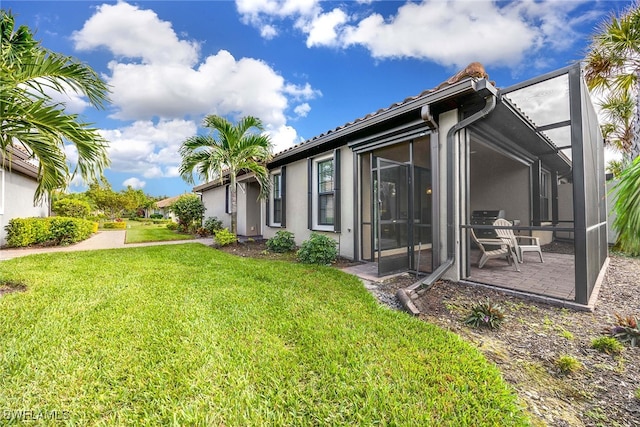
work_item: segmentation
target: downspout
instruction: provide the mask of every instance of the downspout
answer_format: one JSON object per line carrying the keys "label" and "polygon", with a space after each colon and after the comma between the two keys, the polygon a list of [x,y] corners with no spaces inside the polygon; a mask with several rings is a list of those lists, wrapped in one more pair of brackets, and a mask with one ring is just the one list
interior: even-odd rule
{"label": "downspout", "polygon": [[[396,296],[407,311],[414,315],[418,315],[420,313],[411,300],[411,294],[421,288],[431,286],[438,280],[453,266],[455,259],[455,252],[454,201],[454,185],[453,174],[455,163],[455,159],[453,155],[453,149],[455,145],[455,137],[457,133],[471,124],[484,118],[492,112],[496,106],[497,100],[495,94],[491,94],[485,98],[486,103],[484,108],[470,116],[462,120],[448,130],[446,139],[447,149],[447,173],[448,177],[447,182],[447,259],[427,277],[405,288],[401,288],[396,292]],[[435,123],[434,119],[429,121]]]}

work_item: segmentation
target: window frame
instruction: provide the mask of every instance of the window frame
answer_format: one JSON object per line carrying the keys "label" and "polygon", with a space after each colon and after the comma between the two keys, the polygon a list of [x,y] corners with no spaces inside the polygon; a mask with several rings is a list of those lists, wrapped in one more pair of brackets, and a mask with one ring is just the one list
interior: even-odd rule
{"label": "window frame", "polygon": [[[316,161],[316,180],[317,188],[316,186],[317,193],[315,199],[317,203],[316,222],[318,226],[329,226],[333,227],[335,224],[335,162],[333,157]],[[325,199],[330,200],[332,214],[330,222],[322,222],[322,211],[323,204],[320,200]],[[331,163],[331,168],[330,181],[325,180],[321,180],[321,165],[326,164]],[[323,190],[321,189],[324,184],[331,183],[330,184],[331,191]],[[326,219],[326,209],[328,203],[324,205],[325,207],[325,214],[324,218]]]}
{"label": "window frame", "polygon": [[[307,159],[308,167],[307,166],[308,180],[307,184],[308,190],[307,214],[308,218],[308,229],[315,231],[341,232],[340,183],[340,149],[336,149],[317,157],[310,157]],[[331,191],[320,191],[320,182],[319,165],[327,161],[332,161],[332,186]],[[333,222],[330,224],[324,224],[320,223],[320,197],[332,196],[333,202]]]}
{"label": "window frame", "polygon": [[[271,204],[272,226],[280,226],[282,222],[282,176],[281,171],[276,171],[278,172],[272,174],[272,189]],[[277,214],[278,211],[277,206],[279,205],[279,218]],[[278,185],[276,190],[276,181]]]}

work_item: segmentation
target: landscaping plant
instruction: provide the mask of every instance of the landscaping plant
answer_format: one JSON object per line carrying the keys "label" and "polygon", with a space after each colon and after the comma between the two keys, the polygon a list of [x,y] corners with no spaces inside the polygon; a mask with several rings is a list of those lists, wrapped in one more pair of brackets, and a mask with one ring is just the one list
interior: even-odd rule
{"label": "landscaping plant", "polygon": [[178,229],[183,232],[194,233],[199,228],[203,218],[205,210],[205,208],[202,202],[198,196],[194,194],[186,194],[178,198],[171,206],[171,209],[176,215],[178,219]]}
{"label": "landscaping plant", "polygon": [[204,222],[203,227],[208,233],[212,235],[217,231],[223,228],[223,225],[221,220],[214,216],[215,217],[208,217]]}
{"label": "landscaping plant", "polygon": [[217,245],[222,246],[226,246],[237,242],[237,236],[226,228],[215,231],[214,236],[215,241]]}
{"label": "landscaping plant", "polygon": [[328,265],[335,261],[337,257],[337,242],[325,235],[319,233],[313,232],[308,240],[303,242],[296,255],[298,260],[303,263],[310,264]]}
{"label": "landscaping plant", "polygon": [[476,305],[472,308],[471,312],[464,321],[465,324],[475,327],[487,327],[491,329],[497,329],[502,323],[504,319],[504,310],[500,305],[492,303],[488,298],[485,302]]}
{"label": "landscaping plant", "polygon": [[622,352],[624,348],[622,344],[619,341],[612,337],[598,337],[600,338],[593,339],[591,343],[591,347],[602,352],[609,354],[618,354]]}
{"label": "landscaping plant", "polygon": [[275,236],[267,240],[266,245],[269,250],[273,252],[279,253],[290,252],[296,250],[296,246],[294,238],[294,234],[288,231],[284,230],[277,231]]}
{"label": "landscaping plant", "polygon": [[629,343],[631,347],[640,346],[640,330],[638,327],[638,321],[634,316],[630,315],[623,317],[616,313],[615,316],[617,321],[615,326],[610,330],[611,336],[624,343]]}
{"label": "landscaping plant", "polygon": [[563,355],[558,358],[555,363],[561,373],[565,374],[569,374],[577,371],[582,368],[582,364],[573,356]]}

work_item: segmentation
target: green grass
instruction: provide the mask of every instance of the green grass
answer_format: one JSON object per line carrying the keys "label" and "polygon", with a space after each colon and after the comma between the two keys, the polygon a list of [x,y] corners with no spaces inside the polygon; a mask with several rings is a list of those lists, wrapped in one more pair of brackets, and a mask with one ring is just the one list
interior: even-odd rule
{"label": "green grass", "polygon": [[127,224],[125,243],[136,243],[149,242],[194,239],[193,235],[179,233],[166,228],[166,224],[147,224],[137,221],[128,221]]}
{"label": "green grass", "polygon": [[499,371],[476,350],[456,335],[404,314],[380,306],[356,278],[331,268],[235,257],[198,244],[188,244],[111,250],[36,255],[0,262],[0,280],[27,285],[27,291],[0,296],[0,402],[5,410],[68,411],[68,424],[83,425],[341,425],[510,426],[528,425],[511,389],[502,381]]}

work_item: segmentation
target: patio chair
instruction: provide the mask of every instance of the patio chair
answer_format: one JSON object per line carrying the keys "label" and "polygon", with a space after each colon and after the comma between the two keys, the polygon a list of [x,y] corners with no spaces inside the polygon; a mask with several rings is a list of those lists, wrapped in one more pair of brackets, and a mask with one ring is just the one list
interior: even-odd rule
{"label": "patio chair", "polygon": [[[512,229],[496,229],[495,231],[499,238],[511,242],[512,247],[514,248],[519,262],[524,263],[524,252],[534,252],[538,253],[541,262],[544,262],[538,237],[515,235]],[[513,226],[507,219],[497,219],[493,224],[494,226],[507,227]],[[530,242],[527,244],[522,244],[523,239]]]}
{"label": "patio chair", "polygon": [[[478,263],[478,268],[483,268],[483,267],[489,259],[498,258],[506,258],[509,264],[513,261],[516,271],[520,271],[518,265],[517,257],[512,247],[510,242],[507,242],[501,239],[487,239],[483,238],[481,239],[477,237],[473,229],[471,227],[470,231],[472,239],[481,251],[481,257]],[[498,249],[488,250],[484,245],[498,246]]]}

